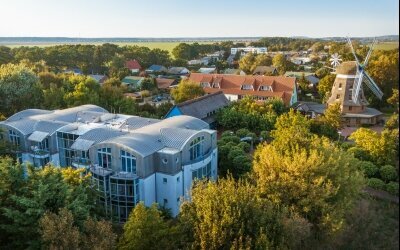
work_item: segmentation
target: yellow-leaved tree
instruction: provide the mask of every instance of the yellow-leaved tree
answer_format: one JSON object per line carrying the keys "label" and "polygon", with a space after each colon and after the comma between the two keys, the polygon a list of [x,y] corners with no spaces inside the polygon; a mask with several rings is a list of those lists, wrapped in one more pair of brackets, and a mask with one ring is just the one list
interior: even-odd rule
{"label": "yellow-leaved tree", "polygon": [[327,139],[312,135],[309,130],[309,122],[300,114],[291,111],[277,119],[276,129],[271,133],[275,140],[270,144],[264,144],[256,150],[253,163],[254,175],[260,197],[280,205],[288,206],[312,223],[318,230],[329,233],[339,230],[344,222],[344,216],[358,195],[363,183],[363,174],[358,170],[360,162],[349,153],[342,151]]}

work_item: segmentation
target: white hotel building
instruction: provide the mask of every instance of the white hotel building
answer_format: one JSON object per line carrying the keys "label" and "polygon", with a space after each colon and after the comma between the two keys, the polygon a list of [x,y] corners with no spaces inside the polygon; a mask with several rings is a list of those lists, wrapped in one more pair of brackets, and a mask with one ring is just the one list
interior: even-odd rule
{"label": "white hotel building", "polygon": [[236,53],[240,51],[245,54],[251,52],[251,53],[260,54],[266,54],[267,52],[267,47],[242,47],[240,48],[231,48],[231,54],[235,55]]}
{"label": "white hotel building", "polygon": [[0,123],[0,139],[8,140],[18,148],[16,152],[20,162],[28,162],[40,168],[48,163],[64,167],[71,166],[75,168],[84,168],[91,172],[94,185],[98,192],[99,196],[98,202],[104,206],[106,212],[114,221],[121,222],[126,221],[130,212],[138,202],[143,201],[147,207],[155,202],[169,209],[175,217],[179,212],[179,208],[182,198],[188,198],[188,192],[194,180],[204,178],[217,179],[217,136],[215,130],[210,130],[208,124],[201,120],[190,116],[177,116],[162,120],[152,119],[119,114],[112,114],[100,107],[92,105],[84,105],[78,107],[53,111],[34,109],[30,109],[19,112]]}

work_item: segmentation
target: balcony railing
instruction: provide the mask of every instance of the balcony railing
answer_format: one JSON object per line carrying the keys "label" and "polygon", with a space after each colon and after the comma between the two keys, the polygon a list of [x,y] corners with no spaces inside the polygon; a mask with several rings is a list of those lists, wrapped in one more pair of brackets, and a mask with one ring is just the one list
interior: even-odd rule
{"label": "balcony railing", "polygon": [[186,165],[193,164],[203,161],[209,157],[213,151],[213,148],[209,148],[203,155],[197,158],[186,163],[183,164]]}
{"label": "balcony railing", "polygon": [[72,159],[72,163],[74,163],[78,165],[82,165],[89,166],[91,163],[90,159],[77,157],[75,157]]}
{"label": "balcony railing", "polygon": [[48,150],[40,149],[36,149],[34,150],[30,150],[29,153],[31,156],[31,157],[36,158],[42,158],[49,157],[49,152]]}

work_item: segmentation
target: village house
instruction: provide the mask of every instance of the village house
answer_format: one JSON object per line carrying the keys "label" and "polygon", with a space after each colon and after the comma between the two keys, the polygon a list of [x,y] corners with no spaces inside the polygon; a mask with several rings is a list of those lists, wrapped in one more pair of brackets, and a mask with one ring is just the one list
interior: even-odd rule
{"label": "village house", "polygon": [[137,60],[133,59],[135,60],[130,60],[126,62],[125,66],[133,73],[139,73],[142,68]]}

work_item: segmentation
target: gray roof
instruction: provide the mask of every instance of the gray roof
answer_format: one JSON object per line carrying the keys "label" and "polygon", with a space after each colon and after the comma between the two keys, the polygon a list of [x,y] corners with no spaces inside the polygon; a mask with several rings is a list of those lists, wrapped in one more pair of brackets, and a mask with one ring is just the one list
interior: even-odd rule
{"label": "gray roof", "polygon": [[202,120],[192,117],[183,115],[181,116],[175,116],[143,127],[135,130],[134,131],[122,136],[111,138],[103,143],[116,143],[130,148],[143,156],[149,155],[166,147],[175,147],[179,149],[187,139],[199,130],[208,129],[209,125]]}
{"label": "gray roof", "polygon": [[229,101],[223,93],[224,92],[220,91],[215,93],[206,95],[198,98],[186,101],[176,105],[182,113],[182,114],[195,117],[201,119],[207,118],[208,114],[211,112],[227,106],[229,105]]}
{"label": "gray roof", "polygon": [[377,116],[382,115],[382,112],[379,111],[373,108],[367,108],[369,107],[365,108],[364,112],[360,113],[345,113],[343,116],[343,117],[348,118],[352,117],[353,118],[369,118]]}
{"label": "gray roof", "polygon": [[48,114],[53,112],[53,111],[37,109],[28,109],[19,112],[9,117],[6,121],[14,121],[26,118],[32,116],[44,114]]}
{"label": "gray roof", "polygon": [[161,140],[164,145],[164,146],[172,148],[179,149],[184,145],[186,141],[198,132],[197,130],[184,129],[172,128],[163,128],[160,130]]}
{"label": "gray roof", "polygon": [[318,84],[320,80],[316,76],[312,75],[305,76],[306,79],[313,85],[314,85]]}
{"label": "gray roof", "polygon": [[18,130],[25,135],[31,134],[32,132],[36,130],[44,132],[52,133],[66,124],[74,122],[81,118],[82,122],[93,121],[93,117],[98,117],[102,115],[109,113],[104,109],[95,105],[83,105],[75,107],[61,110],[56,110],[52,111],[36,109],[30,109],[19,112],[10,117],[6,120],[0,123],[14,128]]}
{"label": "gray roof", "polygon": [[42,142],[49,134],[45,132],[38,131],[34,131],[28,138],[28,140],[38,142]]}
{"label": "gray roof", "polygon": [[71,149],[83,151],[87,151],[94,143],[94,141],[78,138],[71,146]]}

